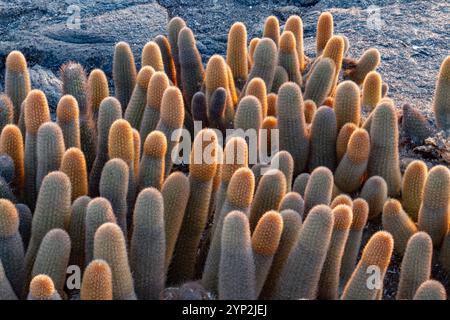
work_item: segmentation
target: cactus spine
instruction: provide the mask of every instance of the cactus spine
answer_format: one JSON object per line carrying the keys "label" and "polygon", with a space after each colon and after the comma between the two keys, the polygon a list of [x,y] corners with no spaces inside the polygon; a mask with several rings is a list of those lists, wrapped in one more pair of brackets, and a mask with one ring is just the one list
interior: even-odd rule
{"label": "cactus spine", "polygon": [[124,236],[120,227],[113,223],[105,223],[97,229],[94,239],[94,259],[102,259],[108,263],[111,268],[112,275],[113,295],[113,300],[136,300],[136,295],[134,289],[133,281],[129,265],[125,240]]}
{"label": "cactus spine", "polygon": [[409,239],[401,266],[400,278],[399,285],[396,297],[397,300],[406,299],[411,300],[419,287],[430,278],[433,248],[432,241],[429,235],[424,232],[418,232]]}
{"label": "cactus spine", "polygon": [[221,237],[220,267],[219,268],[218,285],[219,299],[234,300],[239,300],[243,299],[250,300],[256,299],[255,288],[255,267],[251,244],[251,239],[248,220],[247,216],[243,213],[238,211],[232,211],[225,217]]}
{"label": "cactus spine", "polygon": [[21,108],[22,104],[29,93],[31,89],[31,83],[26,60],[23,54],[19,51],[13,51],[7,56],[5,64],[6,68],[5,77],[5,93],[11,100],[13,104],[14,110],[14,123],[18,124],[21,112]]}
{"label": "cactus spine", "polygon": [[288,192],[284,197],[281,202],[279,207],[279,211],[281,212],[285,210],[292,210],[296,212],[301,217],[303,217],[304,213],[304,201],[301,195],[296,192]]}
{"label": "cactus spine", "polygon": [[113,296],[112,289],[112,273],[110,268],[107,262],[103,260],[98,259],[91,262],[87,267],[84,273],[82,281],[82,286],[80,292],[80,300],[112,300]]}
{"label": "cactus spine", "polygon": [[310,171],[312,171],[316,168],[322,166],[329,168],[330,170],[334,170],[336,166],[336,152],[337,126],[336,115],[332,108],[322,106],[316,112],[312,121],[310,132],[310,137],[309,160],[308,166]]}
{"label": "cactus spine", "polygon": [[339,205],[332,210],[334,218],[333,230],[328,251],[327,256],[323,265],[322,272],[320,278],[318,294],[318,299],[325,299],[334,300],[338,299],[339,283],[339,278],[342,258],[344,253],[344,251],[352,221],[352,208],[346,205]]}
{"label": "cactus spine", "polygon": [[130,266],[134,277],[136,294],[139,299],[149,300],[150,299],[158,299],[160,294],[164,288],[165,282],[165,250],[166,246],[165,237],[163,199],[161,194],[156,188],[146,188],[140,192],[137,198],[134,213],[134,224],[133,233],[130,246]]}
{"label": "cactus spine", "polygon": [[274,296],[277,299],[312,299],[316,298],[320,276],[327,254],[333,230],[334,218],[331,209],[324,205],[317,205],[310,213],[306,219],[299,233],[297,243],[289,255],[289,257],[282,271],[276,292]]}
{"label": "cactus spine", "polygon": [[6,199],[0,199],[0,265],[3,261],[3,268],[4,276],[8,279],[13,290],[18,297],[20,297],[23,289],[24,273],[24,248],[19,230],[19,216],[16,208],[13,203]]}
{"label": "cactus spine", "polygon": [[351,277],[345,287],[341,299],[346,300],[373,300],[380,298],[379,289],[367,286],[368,268],[374,266],[379,268],[381,280],[384,278],[387,268],[390,262],[394,243],[394,241],[390,233],[383,231],[377,232],[370,238],[363,251],[362,256]]}
{"label": "cactus spine", "polygon": [[133,54],[129,45],[125,42],[120,42],[116,44],[114,53],[113,62],[113,78],[115,90],[115,96],[119,101],[121,105],[123,113],[124,112],[127,107],[132,94],[136,81],[136,68]]}
{"label": "cactus spine", "polygon": [[310,177],[310,174],[308,173],[303,173],[299,175],[298,175],[294,181],[293,190],[294,191],[298,193],[304,198],[305,194],[306,187]]}
{"label": "cactus spine", "polygon": [[61,297],[65,296],[64,289],[67,268],[70,256],[71,244],[69,235],[63,229],[52,229],[43,238],[38,250],[31,275],[34,277],[40,274],[47,274],[52,280],[56,289]]}
{"label": "cactus spine", "polygon": [[162,192],[164,203],[164,219],[166,240],[165,259],[165,269],[167,270],[170,264],[178,236],[183,220],[190,192],[190,187],[188,178],[182,172],[174,172],[166,179],[162,187],[161,194]]}
{"label": "cactus spine", "polygon": [[277,251],[281,236],[283,227],[283,220],[280,214],[275,211],[269,211],[262,216],[257,225],[251,239],[252,243],[252,247],[255,265],[256,293],[256,297],[258,297],[263,287],[271,267],[274,256]]}
{"label": "cactus spine", "polygon": [[442,242],[445,235],[448,229],[449,221],[450,186],[450,170],[443,165],[439,165],[434,167],[430,170],[424,186],[423,200],[418,215],[418,224],[419,230],[427,232],[431,236],[434,246],[439,246]]}
{"label": "cactus spine", "polygon": [[401,187],[401,175],[399,162],[398,143],[398,130],[396,113],[393,104],[387,101],[381,103],[376,107],[370,128],[371,148],[368,166],[368,170],[369,176],[373,176],[378,175],[384,178],[387,184],[389,196],[394,197],[399,194]]}
{"label": "cactus spine", "polygon": [[64,140],[64,146],[67,148],[75,147],[77,148],[81,148],[80,138],[79,113],[78,102],[73,96],[69,95],[65,95],[59,100],[56,112],[57,114],[57,123],[61,129]]}
{"label": "cactus spine", "polygon": [[402,108],[402,123],[401,132],[404,137],[411,140],[413,144],[421,145],[428,137],[432,136],[432,131],[426,118],[422,115],[420,111],[413,107],[408,104],[404,104]]}

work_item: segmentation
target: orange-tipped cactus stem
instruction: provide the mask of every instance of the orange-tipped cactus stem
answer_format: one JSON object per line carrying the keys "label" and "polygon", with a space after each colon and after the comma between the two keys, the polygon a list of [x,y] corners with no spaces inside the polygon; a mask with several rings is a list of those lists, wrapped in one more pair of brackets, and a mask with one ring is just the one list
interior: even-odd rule
{"label": "orange-tipped cactus stem", "polygon": [[252,236],[252,246],[255,264],[256,292],[256,296],[259,296],[271,267],[274,256],[277,251],[283,228],[283,220],[280,214],[275,211],[269,211],[262,216],[258,223]]}
{"label": "orange-tipped cactus stem", "polygon": [[413,221],[417,221],[419,209],[422,202],[423,198],[424,187],[428,172],[428,168],[424,162],[420,160],[417,160],[410,163],[407,167],[404,174],[402,182],[402,205],[405,210],[408,214],[413,220]]}
{"label": "orange-tipped cactus stem", "polygon": [[372,71],[367,74],[364,80],[362,88],[362,99],[361,104],[363,108],[369,111],[373,110],[382,98],[382,81],[381,76],[377,71]]}
{"label": "orange-tipped cactus stem", "polygon": [[158,35],[154,40],[158,45],[159,46],[163,61],[164,66],[164,70],[167,75],[167,76],[171,81],[173,84],[177,84],[176,72],[175,67],[174,61],[173,59],[171,46],[168,39],[164,36],[162,35]]}
{"label": "orange-tipped cactus stem", "polygon": [[394,239],[394,248],[397,254],[401,256],[404,254],[408,241],[413,234],[417,232],[417,227],[403,209],[400,202],[394,199],[390,199],[384,203],[382,219],[383,229],[391,233]]}
{"label": "orange-tipped cactus stem", "polygon": [[433,245],[439,247],[443,240],[447,232],[449,223],[450,184],[450,170],[442,164],[434,167],[430,170],[424,186],[423,200],[418,215],[418,224],[419,230],[427,232],[431,237],[433,241]]}
{"label": "orange-tipped cactus stem", "polygon": [[356,63],[356,67],[348,72],[348,77],[358,85],[362,84],[368,73],[376,69],[380,63],[381,58],[378,50],[374,48],[370,48],[364,52]]}
{"label": "orange-tipped cactus stem", "polygon": [[310,213],[306,219],[300,231],[296,245],[292,250],[286,263],[281,273],[279,282],[275,293],[274,298],[279,299],[315,299],[317,296],[321,272],[327,256],[327,252],[329,247],[333,229],[334,217],[330,208],[324,205],[317,205]]}
{"label": "orange-tipped cactus stem", "polygon": [[291,31],[295,38],[297,55],[298,59],[298,63],[300,68],[300,72],[303,72],[306,66],[303,41],[303,24],[302,20],[299,16],[295,15],[291,15],[287,20],[284,29],[286,31]]}
{"label": "orange-tipped cactus stem", "polygon": [[15,124],[18,124],[21,111],[21,107],[23,102],[27,96],[31,89],[31,83],[29,73],[27,67],[27,62],[23,54],[19,51],[13,51],[7,56],[5,66],[6,66],[5,79],[5,94],[11,99],[14,109],[14,115],[13,119]]}
{"label": "orange-tipped cactus stem", "polygon": [[239,89],[243,89],[242,88],[246,80],[247,80],[249,67],[248,66],[247,32],[246,28],[243,23],[237,22],[232,25],[228,34],[227,51],[226,61],[229,66],[234,77],[234,81],[236,85]]}
{"label": "orange-tipped cactus stem", "polygon": [[124,42],[120,42],[116,44],[114,53],[113,62],[113,78],[115,90],[115,96],[119,101],[124,112],[129,102],[133,90],[135,86],[136,80],[136,68],[133,54],[130,47],[128,43]]}
{"label": "orange-tipped cactus stem", "polygon": [[166,74],[162,72],[155,72],[151,78],[147,90],[147,102],[142,118],[140,125],[141,147],[142,148],[146,138],[149,133],[155,129],[159,121],[161,108],[162,98],[166,89],[170,86],[169,80]]}
{"label": "orange-tipped cactus stem", "polygon": [[14,178],[13,182],[18,194],[21,194],[24,184],[25,177],[24,162],[24,150],[22,133],[18,127],[14,125],[8,125],[3,128],[0,137],[0,153],[10,156],[14,163]]}
{"label": "orange-tipped cactus stem", "polygon": [[450,131],[450,109],[449,104],[450,98],[449,94],[450,90],[450,56],[447,56],[443,62],[440,68],[439,74],[436,86],[436,91],[434,96],[433,107],[433,111],[435,115],[437,127],[442,129],[446,131]]}
{"label": "orange-tipped cactus stem", "polygon": [[89,75],[88,80],[88,98],[89,108],[95,123],[97,122],[100,105],[103,100],[109,96],[109,91],[108,80],[104,72],[100,69],[93,69]]}
{"label": "orange-tipped cactus stem", "polygon": [[57,123],[61,128],[64,139],[64,144],[67,149],[73,147],[80,148],[81,146],[80,138],[79,115],[79,111],[78,104],[76,100],[73,96],[69,95],[64,95],[60,100],[58,104],[56,112],[57,114]]}
{"label": "orange-tipped cactus stem", "polygon": [[368,133],[363,129],[358,129],[353,132],[350,138],[346,152],[339,164],[334,175],[336,185],[341,191],[351,193],[358,190],[361,185],[362,179],[366,171],[370,152],[370,138]]}
{"label": "orange-tipped cactus stem", "polygon": [[363,230],[367,222],[369,210],[369,206],[365,200],[361,198],[358,198],[353,201],[352,212],[352,222],[350,227],[348,236],[343,255],[341,260],[340,275],[341,284],[345,284],[348,280],[353,272],[354,271],[360,249],[363,232]]}
{"label": "orange-tipped cactus stem", "polygon": [[[379,231],[370,238],[363,251],[362,256],[351,277],[345,287],[341,299],[346,300],[374,300],[380,297],[379,292],[382,287],[382,282],[390,262],[394,244],[394,241],[392,235],[384,231]],[[371,283],[369,277],[375,272],[379,273],[378,274],[376,283]],[[370,281],[371,285],[367,285]]]}
{"label": "orange-tipped cactus stem", "polygon": [[141,68],[148,66],[152,67],[155,71],[164,71],[164,66],[161,52],[160,48],[157,43],[153,41],[148,41],[145,45],[142,51],[141,60]]}
{"label": "orange-tipped cactus stem", "polygon": [[317,24],[316,39],[316,53],[318,57],[322,52],[326,45],[328,41],[333,35],[334,26],[333,25],[333,16],[328,12],[323,12],[319,17]]}
{"label": "orange-tipped cactus stem", "polygon": [[281,37],[278,55],[278,65],[282,66],[286,70],[288,74],[288,80],[296,83],[301,86],[302,84],[302,79],[297,51],[296,46],[296,41],[295,37],[293,33],[289,31],[284,31]]}
{"label": "orange-tipped cactus stem", "polygon": [[401,266],[399,285],[396,297],[397,300],[407,299],[409,300],[413,299],[414,295],[422,283],[429,280],[431,273],[433,249],[432,241],[429,235],[424,232],[418,232],[409,239]]}
{"label": "orange-tipped cactus stem", "polygon": [[147,104],[147,91],[151,77],[155,73],[155,69],[150,66],[144,66],[139,72],[137,76],[136,83],[125,111],[124,115],[124,119],[128,121],[133,128],[140,129],[140,127],[145,108]]}
{"label": "orange-tipped cactus stem", "polygon": [[80,292],[80,300],[113,300],[112,287],[112,273],[108,263],[103,260],[98,259],[91,262],[87,267],[83,275],[82,286]]}
{"label": "orange-tipped cactus stem", "polygon": [[176,245],[172,263],[172,276],[171,280],[175,283],[192,279],[194,275],[197,250],[202,234],[207,222],[209,211],[209,206],[213,185],[213,180],[217,170],[218,144],[218,139],[216,133],[210,129],[203,129],[195,137],[190,156],[190,171],[189,175],[190,193],[183,221]]}
{"label": "orange-tipped cactus stem", "polygon": [[61,171],[67,174],[71,182],[72,188],[72,201],[83,195],[87,195],[88,191],[88,183],[86,163],[85,158],[83,153],[80,149],[76,148],[69,148],[64,154],[61,164]]}
{"label": "orange-tipped cactus stem", "polygon": [[154,130],[148,135],[144,144],[143,155],[140,164],[138,183],[138,191],[148,187],[154,187],[160,191],[164,180],[165,158],[167,150],[167,143],[165,135],[159,131]]}
{"label": "orange-tipped cactus stem", "polygon": [[326,260],[325,260],[320,278],[318,296],[319,299],[334,300],[338,299],[339,283],[339,277],[342,259],[349,232],[353,217],[352,208],[346,205],[339,205],[333,209],[332,213],[334,217],[334,225]]}
{"label": "orange-tipped cactus stem", "polygon": [[25,141],[25,157],[24,161],[25,167],[25,179],[24,194],[27,205],[33,210],[35,206],[36,192],[37,194],[36,185],[37,155],[37,133],[41,124],[50,120],[50,114],[46,96],[41,90],[32,90],[28,95],[25,101],[24,108],[24,117],[26,130]]}
{"label": "orange-tipped cactus stem", "polygon": [[280,27],[278,18],[274,16],[269,16],[265,21],[263,33],[263,37],[272,39],[277,46],[278,47],[280,40]]}

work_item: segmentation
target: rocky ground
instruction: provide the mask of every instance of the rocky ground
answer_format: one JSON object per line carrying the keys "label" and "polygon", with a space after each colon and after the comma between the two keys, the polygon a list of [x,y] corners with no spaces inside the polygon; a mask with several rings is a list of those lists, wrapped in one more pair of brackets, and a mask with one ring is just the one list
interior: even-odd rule
{"label": "rocky ground", "polygon": [[[303,18],[306,55],[313,56],[316,24],[319,13],[330,10],[335,20],[335,32],[346,35],[351,43],[349,54],[356,59],[366,48],[375,47],[382,53],[382,63],[378,70],[389,85],[389,95],[399,107],[407,102],[421,110],[433,124],[431,101],[434,93],[436,78],[440,64],[450,52],[450,6],[447,0],[280,0],[158,0],[94,0],[90,1],[76,0],[0,0],[0,93],[3,83],[5,58],[11,50],[22,50],[29,63],[33,87],[41,89],[48,95],[50,106],[54,109],[60,96],[59,67],[66,61],[75,60],[84,65],[88,71],[94,68],[102,68],[110,78],[114,44],[119,41],[127,41],[131,45],[138,63],[141,50],[145,43],[165,31],[168,20],[174,16],[181,16],[194,31],[199,49],[205,62],[214,53],[225,54],[228,30],[234,21],[243,21],[247,26],[249,37],[261,36],[263,23],[268,14],[277,16],[283,25],[289,15],[298,14]],[[418,153],[411,144],[403,143],[401,149],[403,168],[413,158],[424,158],[428,163],[445,162],[437,156]],[[397,285],[400,259],[395,257],[387,275],[385,298],[392,298]],[[449,288],[449,280],[436,265],[432,276],[440,280]],[[440,138],[435,141],[448,156],[450,141]],[[366,238],[380,227],[375,221],[367,227]],[[436,148],[432,146],[432,152],[436,152]]]}

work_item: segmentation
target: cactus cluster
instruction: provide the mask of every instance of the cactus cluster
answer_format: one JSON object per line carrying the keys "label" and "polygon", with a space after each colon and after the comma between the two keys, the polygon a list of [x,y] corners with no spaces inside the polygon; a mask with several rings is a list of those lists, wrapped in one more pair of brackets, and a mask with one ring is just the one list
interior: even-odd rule
{"label": "cactus cluster", "polygon": [[[402,173],[400,162],[401,134],[417,145],[423,143],[435,129],[418,110],[407,104],[399,114],[377,69],[381,59],[378,49],[368,48],[357,61],[349,56],[349,39],[335,33],[332,13],[324,12],[318,19],[314,58],[305,56],[302,18],[296,15],[282,21],[272,15],[265,20],[261,38],[250,38],[245,25],[238,21],[229,28],[225,57],[214,53],[204,65],[193,30],[178,16],[170,20],[166,34],[150,39],[141,52],[139,70],[129,43],[116,43],[112,64],[112,93],[107,76],[101,69],[87,71],[77,62],[67,62],[61,69],[62,92],[57,106],[50,106],[44,93],[31,87],[25,55],[15,50],[6,57],[5,93],[0,95],[0,299],[58,300],[179,299],[383,299],[383,282],[394,254],[401,262],[397,299],[446,299],[445,287],[433,278],[432,261],[434,255],[445,272],[450,272],[450,169],[444,165],[430,165],[421,160],[411,161]],[[438,130],[449,131],[450,57],[445,59],[439,72],[433,106]],[[79,293],[66,284],[68,266],[78,266],[82,272]],[[374,269],[380,277],[373,287],[366,285]],[[56,107],[56,122],[50,116],[52,107]],[[371,234],[374,226],[382,231]]]}

